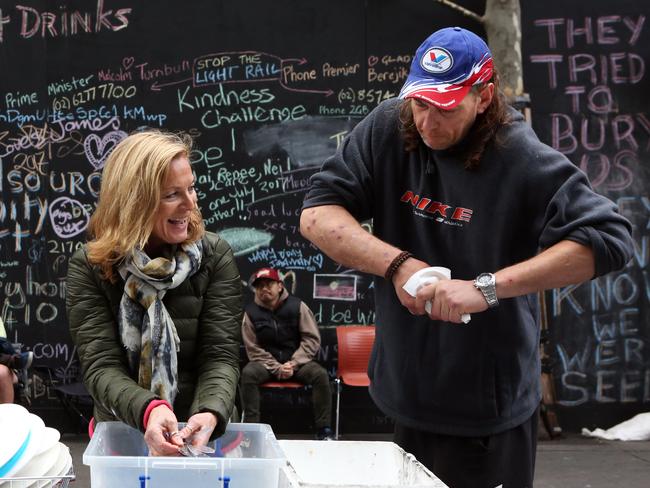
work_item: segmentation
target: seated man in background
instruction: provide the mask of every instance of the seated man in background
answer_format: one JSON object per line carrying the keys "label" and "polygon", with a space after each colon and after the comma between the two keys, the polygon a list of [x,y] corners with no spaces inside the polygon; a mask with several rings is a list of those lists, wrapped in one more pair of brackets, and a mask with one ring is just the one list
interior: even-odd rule
{"label": "seated man in background", "polygon": [[325,369],[313,360],[320,346],[320,336],[313,312],[299,299],[290,295],[284,287],[277,270],[270,268],[262,268],[255,272],[249,280],[249,285],[253,287],[255,294],[254,302],[246,307],[243,321],[242,334],[249,362],[243,369],[241,376],[242,405],[244,412],[244,421],[257,423],[260,419],[260,397],[258,385],[273,380],[290,380],[312,386],[312,398],[315,426],[317,430],[316,438],[323,440],[333,439],[331,427],[331,394],[328,375]]}

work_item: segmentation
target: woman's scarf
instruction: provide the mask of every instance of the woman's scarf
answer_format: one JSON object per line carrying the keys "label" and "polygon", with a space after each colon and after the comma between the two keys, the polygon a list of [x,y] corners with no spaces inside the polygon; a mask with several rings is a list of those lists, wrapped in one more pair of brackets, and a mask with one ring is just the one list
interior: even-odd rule
{"label": "woman's scarf", "polygon": [[180,348],[180,340],[174,324],[162,300],[169,289],[176,288],[199,269],[202,255],[202,244],[200,240],[193,243],[178,246],[171,258],[159,257],[152,260],[141,249],[135,249],[118,268],[119,273],[125,281],[124,291],[120,304],[118,323],[121,340],[126,349],[130,369],[133,376],[137,374],[138,384],[173,404],[178,388],[178,372],[177,353]]}

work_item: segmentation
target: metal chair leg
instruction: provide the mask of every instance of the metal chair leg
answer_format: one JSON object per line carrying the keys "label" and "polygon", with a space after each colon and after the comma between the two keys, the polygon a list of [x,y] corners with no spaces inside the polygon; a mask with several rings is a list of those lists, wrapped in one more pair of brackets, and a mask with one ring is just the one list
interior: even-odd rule
{"label": "metal chair leg", "polygon": [[339,426],[340,404],[341,382],[340,378],[335,378],[337,396],[336,405],[336,418],[335,435],[335,439],[338,440],[339,438]]}

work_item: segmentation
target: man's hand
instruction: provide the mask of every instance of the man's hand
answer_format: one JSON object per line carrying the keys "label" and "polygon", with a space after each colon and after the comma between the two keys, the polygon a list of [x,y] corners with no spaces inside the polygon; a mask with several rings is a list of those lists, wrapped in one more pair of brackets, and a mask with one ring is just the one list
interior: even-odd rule
{"label": "man's hand", "polygon": [[417,293],[415,301],[415,307],[416,311],[424,311],[426,302],[430,300],[432,305],[429,317],[434,320],[438,320],[455,323],[462,323],[461,316],[466,313],[470,314],[485,311],[488,307],[485,298],[481,292],[474,286],[473,281],[457,280],[442,280],[427,286],[422,287]]}
{"label": "man's hand", "polygon": [[185,440],[185,439],[189,440],[192,446],[206,446],[211,435],[217,425],[218,419],[212,412],[202,412],[195,414],[189,418],[187,424],[180,432],[181,439]]}
{"label": "man's hand", "polygon": [[160,405],[153,409],[150,413],[144,438],[152,456],[167,456],[178,455],[179,448],[184,444],[178,430],[178,423],[176,418],[174,412],[165,405]]}
{"label": "man's hand", "polygon": [[292,361],[288,361],[281,365],[276,374],[279,379],[284,380],[289,379],[293,376],[294,372],[293,366],[291,362]]}
{"label": "man's hand", "polygon": [[426,314],[424,306],[420,307],[417,306],[416,299],[404,290],[403,286],[414,273],[424,268],[429,267],[427,263],[413,258],[409,258],[399,267],[393,276],[392,281],[394,285],[396,294],[402,305],[406,307],[412,315],[422,315]]}

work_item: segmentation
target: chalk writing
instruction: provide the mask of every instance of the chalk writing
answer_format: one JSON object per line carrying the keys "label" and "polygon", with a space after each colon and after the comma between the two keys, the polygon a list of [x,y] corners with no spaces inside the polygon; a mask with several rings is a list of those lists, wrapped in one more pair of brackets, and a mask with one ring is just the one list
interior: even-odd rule
{"label": "chalk writing", "polygon": [[[645,24],[645,15],[633,17],[614,15],[606,15],[595,18],[586,17],[579,26],[574,19],[553,18],[536,20],[533,24],[546,31],[549,52],[529,55],[531,63],[546,66],[548,87],[559,91],[567,97],[566,103],[572,108],[571,113],[550,112],[551,142],[553,147],[568,155],[575,155],[577,163],[590,177],[594,187],[610,191],[626,190],[633,183],[635,170],[640,164],[639,149],[645,147],[646,152],[650,141],[650,121],[646,113],[622,113],[612,87],[618,85],[637,85],[645,79],[645,61],[642,55],[625,50],[635,46]],[[585,49],[592,46],[600,46],[597,52],[573,52],[574,49]],[[612,154],[607,150],[614,146],[618,151]],[[568,53],[557,52],[562,48],[567,49]]]}
{"label": "chalk writing", "polygon": [[116,32],[128,27],[129,23],[129,16],[132,12],[132,8],[121,8],[114,11],[110,9],[105,9],[105,0],[97,0],[96,11],[86,12],[76,10],[69,12],[65,10],[58,12],[40,11],[32,7],[21,5],[14,6],[20,15],[20,37],[29,38],[39,35],[43,37],[68,37],[83,33],[99,32],[105,30]]}
{"label": "chalk writing", "polygon": [[308,254],[299,249],[282,249],[266,248],[268,249],[257,250],[247,257],[248,262],[253,263],[268,262],[271,267],[276,267],[281,269],[315,271],[322,269],[324,257],[321,253]]}
{"label": "chalk writing", "polygon": [[85,230],[89,221],[89,216],[86,210],[82,204],[76,200],[65,197],[60,197],[51,202],[49,212],[51,222],[53,229],[57,236],[64,239],[76,236]]}
{"label": "chalk writing", "polygon": [[564,287],[551,292],[549,301],[558,379],[558,400],[561,405],[575,407],[588,403],[614,404],[645,403],[650,401],[650,357],[648,353],[649,332],[642,318],[650,305],[650,284],[647,270],[650,257],[648,217],[650,207],[643,170],[650,150],[650,119],[640,86],[647,84],[648,51],[641,40],[646,33],[646,15],[601,11],[598,15],[574,16],[550,16],[533,19],[531,28],[536,47],[528,56],[530,70],[542,86],[537,94],[539,120],[546,119],[539,128],[543,139],[568,157],[587,174],[593,187],[617,202],[621,212],[633,223],[634,258],[623,271],[603,276],[584,284]]}

